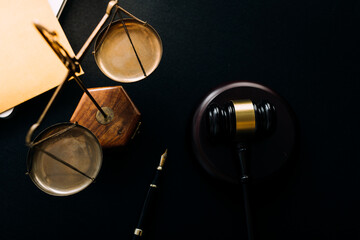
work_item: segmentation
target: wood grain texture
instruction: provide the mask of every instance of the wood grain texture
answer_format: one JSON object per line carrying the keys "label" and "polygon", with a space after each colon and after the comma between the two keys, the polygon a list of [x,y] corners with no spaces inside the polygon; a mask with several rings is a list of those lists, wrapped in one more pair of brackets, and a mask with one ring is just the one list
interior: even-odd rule
{"label": "wood grain texture", "polygon": [[140,113],[129,97],[121,86],[110,87],[92,88],[88,89],[91,94],[101,107],[110,107],[114,112],[114,118],[110,123],[102,125],[96,119],[96,114],[98,110],[85,93],[83,95],[70,120],[70,122],[76,122],[92,131],[99,141],[102,147],[107,148],[122,146],[125,146],[131,138],[135,131],[139,123],[141,114]]}

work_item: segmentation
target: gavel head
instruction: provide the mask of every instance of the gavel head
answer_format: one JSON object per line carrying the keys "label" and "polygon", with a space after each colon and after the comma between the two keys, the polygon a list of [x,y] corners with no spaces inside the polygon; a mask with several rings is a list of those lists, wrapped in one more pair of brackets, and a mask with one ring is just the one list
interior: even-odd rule
{"label": "gavel head", "polygon": [[261,135],[263,136],[269,134],[275,127],[276,118],[275,109],[270,103],[266,102],[260,104],[256,104],[247,99],[245,100],[232,100],[223,106],[220,106],[216,104],[211,104],[207,110],[207,126],[210,136],[217,139],[228,139],[239,140],[248,139],[255,136]]}

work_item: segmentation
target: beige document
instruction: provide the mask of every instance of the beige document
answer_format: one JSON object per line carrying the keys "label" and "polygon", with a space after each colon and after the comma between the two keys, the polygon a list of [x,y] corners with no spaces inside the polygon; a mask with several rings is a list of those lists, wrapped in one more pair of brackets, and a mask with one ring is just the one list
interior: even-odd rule
{"label": "beige document", "polygon": [[71,56],[75,56],[64,33],[47,0],[23,0],[21,1],[0,1],[0,113],[9,109],[50,89],[58,85],[63,81],[67,74],[66,68],[39,33],[33,24],[34,20],[38,22],[48,29],[56,31],[60,44],[68,51]]}

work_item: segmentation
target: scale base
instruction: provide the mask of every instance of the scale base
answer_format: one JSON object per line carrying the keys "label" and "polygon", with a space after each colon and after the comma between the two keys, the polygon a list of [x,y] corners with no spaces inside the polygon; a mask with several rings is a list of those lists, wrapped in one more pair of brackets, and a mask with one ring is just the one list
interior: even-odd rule
{"label": "scale base", "polygon": [[136,132],[137,129],[140,123],[140,117],[141,115],[125,91],[121,86],[115,86],[111,87],[91,88],[88,90],[93,97],[103,109],[107,109],[106,114],[111,113],[111,121],[102,121],[100,114],[101,114],[93,103],[86,94],[83,94],[69,122],[77,122],[78,124],[87,128],[97,137],[102,147],[107,148],[118,147],[125,146]]}

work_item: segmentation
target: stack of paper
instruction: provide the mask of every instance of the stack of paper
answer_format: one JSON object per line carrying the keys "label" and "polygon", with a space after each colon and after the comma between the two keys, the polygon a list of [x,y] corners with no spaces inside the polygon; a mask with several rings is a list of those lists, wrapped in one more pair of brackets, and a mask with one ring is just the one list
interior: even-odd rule
{"label": "stack of paper", "polygon": [[32,22],[37,21],[48,29],[56,31],[58,35],[58,40],[71,55],[74,56],[72,49],[60,25],[47,0],[27,0],[25,1],[0,1],[0,53],[0,113],[9,109],[50,89],[60,84],[66,76],[67,70],[34,26]]}

